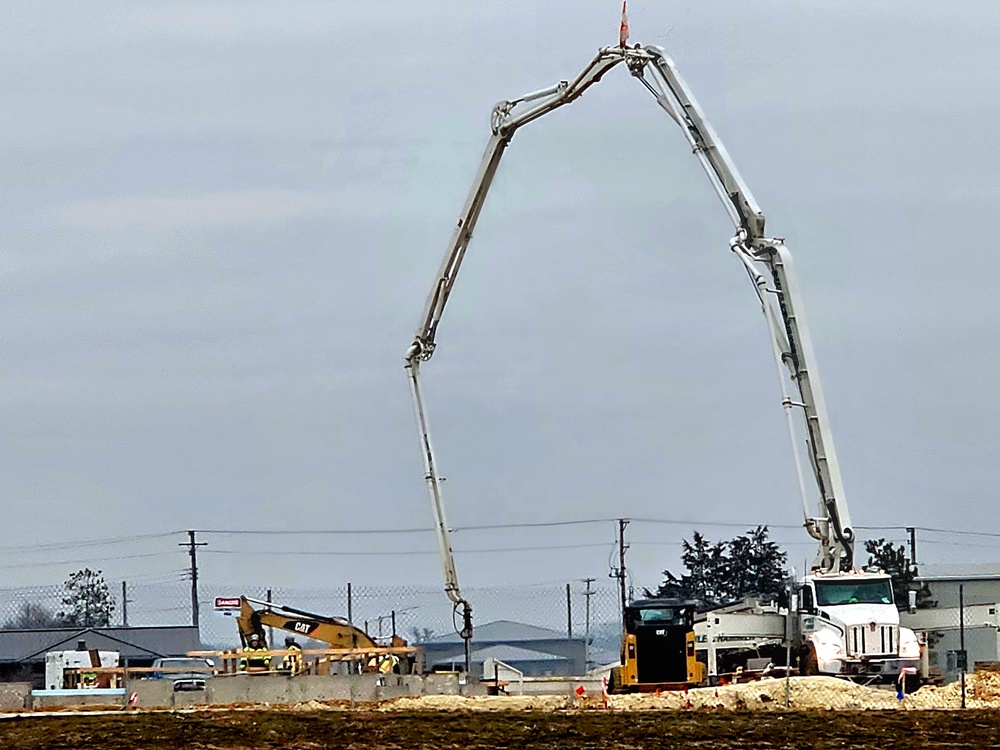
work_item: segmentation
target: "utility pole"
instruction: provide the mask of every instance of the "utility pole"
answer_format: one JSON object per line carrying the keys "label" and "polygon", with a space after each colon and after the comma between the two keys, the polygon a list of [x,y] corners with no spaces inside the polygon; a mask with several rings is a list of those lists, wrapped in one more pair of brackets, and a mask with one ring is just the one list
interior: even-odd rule
{"label": "utility pole", "polygon": [[180,544],[177,546],[187,547],[190,558],[191,604],[191,614],[192,626],[196,627],[200,627],[199,614],[198,589],[198,573],[196,551],[197,547],[206,546],[207,543],[196,541],[196,532],[188,529],[187,533],[189,538],[189,542]]}
{"label": "utility pole", "polygon": [[[269,648],[274,649],[273,628],[269,626],[267,629],[267,635],[268,643],[266,644]],[[267,611],[271,611],[272,597],[272,589],[268,588],[266,592]]]}
{"label": "utility pole", "polygon": [[619,578],[622,623],[624,629],[625,616],[625,612],[627,604],[626,579],[626,568],[625,557],[628,546],[625,542],[625,530],[629,523],[628,519],[620,518],[618,521],[618,527],[619,566],[612,577]]}
{"label": "utility pole", "polygon": [[916,531],[915,527],[907,527],[907,532],[909,533],[910,547],[910,560],[911,568],[915,569],[917,564],[916,547]]}
{"label": "utility pole", "polygon": [[587,585],[584,593],[585,599],[585,671],[589,671],[590,662],[589,657],[590,635],[590,622],[591,604],[590,600],[594,592],[591,588],[591,584],[596,580],[593,578],[586,578],[582,580]]}
{"label": "utility pole", "polygon": [[130,601],[127,597],[127,586],[126,581],[123,580],[121,584],[122,592],[122,627],[128,627],[128,620],[127,605]]}

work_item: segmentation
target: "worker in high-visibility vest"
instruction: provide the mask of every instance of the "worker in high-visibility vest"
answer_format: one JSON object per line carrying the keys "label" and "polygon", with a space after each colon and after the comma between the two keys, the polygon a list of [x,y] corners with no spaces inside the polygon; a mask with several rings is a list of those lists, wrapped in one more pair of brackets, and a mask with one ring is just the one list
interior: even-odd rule
{"label": "worker in high-visibility vest", "polygon": [[394,672],[398,672],[399,663],[400,663],[399,657],[394,654],[383,655],[378,665],[378,669],[382,674],[386,674]]}
{"label": "worker in high-visibility vest", "polygon": [[239,671],[258,672],[270,670],[270,654],[266,644],[258,633],[252,633],[248,638],[247,644],[243,649],[244,656],[239,659]]}
{"label": "worker in high-visibility vest", "polygon": [[285,650],[289,652],[284,658],[282,664],[282,671],[290,675],[296,675],[302,671],[302,661],[301,648],[297,642],[291,637],[286,637],[285,642]]}

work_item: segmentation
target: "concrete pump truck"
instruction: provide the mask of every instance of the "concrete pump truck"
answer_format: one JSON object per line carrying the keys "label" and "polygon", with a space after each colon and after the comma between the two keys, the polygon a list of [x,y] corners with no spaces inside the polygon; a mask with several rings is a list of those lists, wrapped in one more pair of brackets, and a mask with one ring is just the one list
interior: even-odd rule
{"label": "concrete pump truck", "polygon": [[[437,330],[502,156],[519,128],[576,99],[622,62],[680,130],[735,228],[727,246],[750,278],[766,322],[781,389],[781,403],[786,419],[807,532],[818,542],[818,552],[808,572],[796,584],[792,604],[781,611],[780,619],[761,620],[752,628],[760,638],[770,635],[791,645],[803,674],[860,675],[890,679],[920,666],[920,645],[911,629],[901,628],[888,574],[858,568],[855,556],[855,534],[850,518],[811,341],[791,257],[783,239],[765,233],[765,217],[671,59],[657,46],[628,45],[624,34],[619,46],[602,48],[577,77],[496,105],[492,113],[490,139],[405,358],[417,420],[425,472],[444,571],[445,591],[461,614],[467,656],[472,632],[471,606],[460,591],[419,375],[421,367],[435,352]],[[807,492],[806,472],[812,475],[816,488]],[[712,637],[727,641],[717,628]]]}

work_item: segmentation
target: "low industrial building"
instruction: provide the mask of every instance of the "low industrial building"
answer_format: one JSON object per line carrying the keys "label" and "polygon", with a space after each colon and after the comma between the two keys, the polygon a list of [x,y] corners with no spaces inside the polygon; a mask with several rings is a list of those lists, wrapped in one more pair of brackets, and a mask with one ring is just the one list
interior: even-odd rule
{"label": "low industrial building", "polygon": [[159,627],[121,627],[61,628],[30,630],[0,630],[0,682],[29,682],[38,689],[44,685],[45,653],[54,651],[90,650],[115,651],[120,654],[120,665],[135,667],[150,666],[155,658],[184,655],[188,652],[201,649],[198,627],[189,626],[163,626]]}
{"label": "low industrial building", "polygon": [[953,681],[959,677],[959,654],[962,642],[962,619],[959,614],[960,598],[965,605],[964,628],[964,640],[970,672],[978,664],[1000,664],[1000,568],[1000,564],[967,564],[928,564],[920,566],[916,582],[929,593],[927,599],[928,609],[922,609],[910,617],[902,616],[904,622],[913,624],[928,633],[930,665],[938,668],[946,681]]}
{"label": "low industrial building", "polygon": [[[484,661],[491,659],[505,663],[527,676],[562,676],[581,675],[586,672],[586,646],[584,638],[571,638],[558,631],[512,621],[500,620],[476,626],[471,646],[470,673],[482,677]],[[464,670],[465,659],[463,642],[457,632],[429,639],[419,644],[424,650],[424,662],[428,670]]]}

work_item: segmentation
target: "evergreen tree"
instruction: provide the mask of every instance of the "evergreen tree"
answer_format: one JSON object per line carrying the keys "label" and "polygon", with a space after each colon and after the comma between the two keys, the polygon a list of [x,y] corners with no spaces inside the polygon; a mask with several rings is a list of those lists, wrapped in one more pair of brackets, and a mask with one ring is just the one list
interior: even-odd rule
{"label": "evergreen tree", "polygon": [[767,526],[759,526],[728,541],[711,542],[699,532],[694,532],[691,542],[683,539],[681,559],[687,572],[679,577],[668,570],[664,571],[664,580],[655,592],[647,591],[647,595],[668,598],[693,599],[711,606],[738,600],[751,596],[778,596],[784,589],[786,554],[769,538]]}
{"label": "evergreen tree", "polygon": [[[911,566],[908,560],[905,546],[901,544],[897,546],[883,538],[875,540],[866,540],[865,549],[869,556],[868,565],[877,567],[891,576],[894,599],[898,609],[902,610],[908,608],[908,592],[913,585],[917,574],[916,566]],[[917,607],[924,607],[934,606],[929,600],[930,592],[926,587],[917,588]]]}
{"label": "evergreen tree", "polygon": [[61,625],[75,627],[107,627],[110,623],[115,603],[101,570],[96,571],[86,568],[70,575],[69,579],[65,582],[65,595],[62,601],[64,608],[56,615]]}

